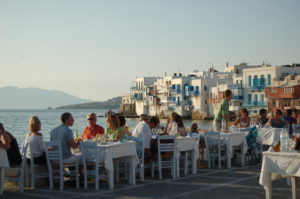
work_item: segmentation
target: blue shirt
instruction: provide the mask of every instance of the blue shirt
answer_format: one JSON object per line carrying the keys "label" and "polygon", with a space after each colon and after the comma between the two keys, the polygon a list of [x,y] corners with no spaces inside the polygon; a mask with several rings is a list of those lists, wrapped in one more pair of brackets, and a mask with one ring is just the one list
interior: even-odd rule
{"label": "blue shirt", "polygon": [[60,141],[61,143],[62,154],[62,158],[65,159],[69,158],[72,154],[71,153],[71,147],[69,143],[73,138],[73,133],[72,131],[67,125],[63,124],[53,129],[50,133],[50,140],[53,141]]}

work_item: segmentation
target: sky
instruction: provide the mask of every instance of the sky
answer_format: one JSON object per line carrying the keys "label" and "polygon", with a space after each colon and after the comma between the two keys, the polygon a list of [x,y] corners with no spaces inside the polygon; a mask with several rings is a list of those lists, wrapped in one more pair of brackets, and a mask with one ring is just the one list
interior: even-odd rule
{"label": "sky", "polygon": [[251,64],[260,64],[265,61],[274,65],[280,65],[288,63],[300,63],[300,1],[296,0],[150,0],[48,0],[1,0],[0,5],[0,87],[11,85],[23,88],[33,87],[51,90],[59,90],[86,99],[100,101],[130,93],[130,87],[136,77],[147,76],[164,76],[165,72],[170,75],[176,72],[188,73],[196,69],[202,71],[212,66],[222,71],[227,61],[232,65],[244,62]]}

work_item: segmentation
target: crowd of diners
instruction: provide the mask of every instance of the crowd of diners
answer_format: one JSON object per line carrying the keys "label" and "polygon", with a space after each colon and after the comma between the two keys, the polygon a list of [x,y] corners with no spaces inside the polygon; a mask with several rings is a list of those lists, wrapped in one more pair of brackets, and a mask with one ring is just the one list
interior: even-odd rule
{"label": "crowd of diners", "polygon": [[[87,120],[88,124],[83,130],[81,136],[75,138],[70,127],[74,124],[74,119],[71,113],[67,112],[61,115],[61,124],[55,128],[50,132],[50,140],[55,141],[59,140],[61,143],[63,161],[76,161],[80,163],[82,160],[81,154],[73,154],[71,148],[77,148],[80,141],[88,140],[92,140],[101,135],[110,141],[117,141],[125,139],[127,136],[144,137],[145,156],[148,157],[153,158],[153,151],[157,151],[153,147],[153,140],[152,133],[157,131],[161,135],[175,135],[186,136],[189,130],[189,134],[199,134],[199,127],[197,123],[193,123],[188,131],[186,127],[185,128],[182,116],[174,112],[168,118],[165,126],[162,126],[158,117],[145,114],[140,115],[140,120],[132,132],[130,132],[128,126],[126,126],[126,118],[119,114],[112,113],[107,116],[106,121],[106,129],[97,123],[97,116],[94,112],[87,115]],[[266,127],[282,128],[289,127],[294,124],[300,124],[300,116],[298,109],[287,109],[284,113],[280,110],[276,110],[275,112],[268,113],[266,109],[261,109],[259,112],[259,117],[255,120],[255,124]],[[46,158],[43,146],[43,135],[41,132],[42,124],[38,116],[33,116],[29,118],[28,126],[29,130],[24,143],[30,143],[31,147],[31,153],[27,152],[27,160],[32,156],[35,164],[43,165],[46,164]],[[5,130],[4,125],[0,122],[0,147],[6,149],[10,166],[12,167],[19,166],[21,163],[22,159],[16,138],[9,132]],[[242,128],[246,127],[250,127],[251,120],[247,109],[242,107],[233,123],[234,126]]]}

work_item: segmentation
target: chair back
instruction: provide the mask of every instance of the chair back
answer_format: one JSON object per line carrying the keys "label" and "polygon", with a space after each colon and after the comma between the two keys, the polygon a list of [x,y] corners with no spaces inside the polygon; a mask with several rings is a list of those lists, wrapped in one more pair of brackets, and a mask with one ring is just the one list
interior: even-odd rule
{"label": "chair back", "polygon": [[135,141],[136,149],[139,160],[142,161],[140,160],[144,161],[144,139],[145,138],[141,137],[128,136],[127,139],[130,140]]}
{"label": "chair back", "polygon": [[44,142],[44,147],[47,161],[49,164],[50,166],[50,162],[56,162],[62,165],[62,152],[61,145],[60,141],[47,141],[49,142]]}
{"label": "chair back", "polygon": [[205,143],[207,147],[211,146],[212,145],[218,145],[219,147],[221,140],[220,133],[218,132],[205,132],[204,135]]}
{"label": "chair back", "polygon": [[158,146],[158,150],[159,154],[161,152],[174,152],[175,154],[176,148],[176,135],[165,135],[163,136],[158,136],[157,139]]}
{"label": "chair back", "polygon": [[97,142],[95,142],[87,140],[88,141],[81,141],[80,144],[80,150],[82,154],[84,162],[85,161],[97,161],[98,159],[97,150],[98,152],[97,147]]}

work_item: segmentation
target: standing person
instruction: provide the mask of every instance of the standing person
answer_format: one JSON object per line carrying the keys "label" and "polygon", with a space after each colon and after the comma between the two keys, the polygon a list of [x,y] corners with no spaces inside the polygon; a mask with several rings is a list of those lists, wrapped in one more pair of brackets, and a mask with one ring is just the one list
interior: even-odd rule
{"label": "standing person", "polygon": [[229,121],[230,116],[229,107],[229,103],[232,97],[232,93],[231,90],[226,90],[224,94],[224,98],[220,104],[217,113],[214,118],[213,126],[215,131],[220,132],[220,131],[222,127],[222,120]]}
{"label": "standing person", "polygon": [[41,123],[38,117],[37,116],[33,116],[29,118],[29,125],[28,123],[29,128],[29,132],[25,140],[25,143],[29,143],[31,148],[29,149],[28,147],[26,157],[29,162],[30,159],[32,155],[34,163],[34,164],[43,165],[45,165],[47,162],[45,153],[43,145],[43,137],[42,133],[38,132],[41,130]]}
{"label": "standing person", "polygon": [[120,126],[120,124],[119,117],[115,114],[109,114],[107,118],[107,122],[106,137],[113,141],[119,141],[117,140],[123,139],[123,137],[125,134],[123,130]]}
{"label": "standing person", "polygon": [[7,155],[10,167],[15,167],[20,166],[22,162],[22,158],[20,152],[16,138],[10,133],[6,131],[2,123],[0,123],[0,147],[6,149],[7,153]]}
{"label": "standing person", "polygon": [[83,140],[93,139],[94,138],[99,135],[104,134],[104,128],[100,125],[96,124],[97,120],[97,115],[94,113],[90,113],[87,115],[87,119],[89,123],[89,126],[86,127],[83,132],[82,136],[81,136]]}
{"label": "standing person", "polygon": [[59,126],[53,129],[50,133],[50,140],[53,141],[59,141],[61,142],[62,156],[63,160],[67,162],[81,162],[81,155],[77,154],[72,154],[71,152],[71,148],[77,148],[79,144],[80,139],[76,140],[74,139],[72,130],[68,127],[73,126],[74,120],[72,114],[68,112],[61,114],[61,120],[62,124]]}

